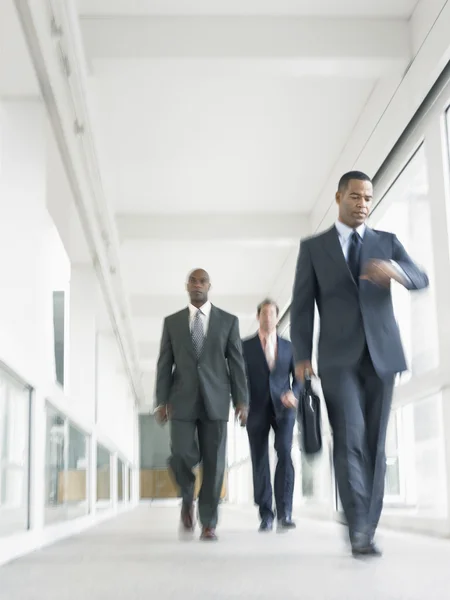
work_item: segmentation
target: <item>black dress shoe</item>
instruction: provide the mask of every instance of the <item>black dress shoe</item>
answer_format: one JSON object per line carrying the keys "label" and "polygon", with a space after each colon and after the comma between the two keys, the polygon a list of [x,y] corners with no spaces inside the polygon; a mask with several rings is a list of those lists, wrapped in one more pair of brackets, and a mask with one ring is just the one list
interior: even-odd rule
{"label": "black dress shoe", "polygon": [[181,527],[185,533],[193,532],[195,527],[194,504],[192,503],[185,503],[183,502],[181,510]]}
{"label": "black dress shoe", "polygon": [[280,531],[286,531],[291,530],[296,528],[296,525],[294,521],[289,517],[290,518],[283,518],[279,520],[278,521],[277,526],[277,530]]}
{"label": "black dress shoe", "polygon": [[216,541],[218,540],[217,536],[215,532],[215,528],[211,527],[203,527],[202,532],[200,538],[203,541]]}
{"label": "black dress shoe", "polygon": [[382,557],[382,552],[374,542],[369,540],[365,543],[357,544],[354,543],[352,546],[352,553],[355,558],[372,557]]}
{"label": "black dress shoe", "polygon": [[372,542],[370,546],[371,551],[370,552],[370,556],[376,557],[380,557],[382,556],[382,552],[380,548],[373,542]]}
{"label": "black dress shoe", "polygon": [[273,519],[270,517],[266,517],[261,520],[261,521],[259,529],[259,532],[268,532],[272,531],[273,527]]}

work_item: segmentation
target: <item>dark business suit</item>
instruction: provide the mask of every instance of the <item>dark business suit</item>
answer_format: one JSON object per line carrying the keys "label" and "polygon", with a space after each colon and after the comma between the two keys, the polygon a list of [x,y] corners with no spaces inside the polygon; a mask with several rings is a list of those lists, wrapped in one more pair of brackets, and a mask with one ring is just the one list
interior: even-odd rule
{"label": "dark business suit", "polygon": [[278,460],[275,475],[275,505],[278,519],[291,518],[295,475],[291,455],[293,432],[296,414],[295,409],[286,408],[282,403],[281,398],[290,389],[298,399],[300,385],[295,381],[294,363],[291,343],[277,336],[277,349],[274,367],[270,371],[258,334],[242,342],[246,364],[249,389],[250,405],[247,426],[253,470],[254,499],[259,508],[261,518],[273,518],[273,505],[268,446],[268,438],[271,426],[275,434],[275,448]]}
{"label": "dark business suit", "polygon": [[[354,281],[345,259],[336,226],[322,234],[302,241],[297,266],[291,310],[291,334],[296,362],[310,360],[312,353],[314,307],[316,302],[320,317],[320,333],[318,349],[318,367],[334,440],[334,465],[340,497],[349,528],[350,538],[361,533],[372,540],[382,510],[386,461],[385,454],[386,433],[391,405],[395,374],[406,370],[406,362],[394,313],[390,287],[384,288],[365,280]],[[410,291],[428,287],[428,277],[411,259],[395,235],[366,228],[361,247],[361,268],[369,259],[393,260],[402,269],[406,277],[405,286]]]}
{"label": "dark business suit", "polygon": [[201,460],[203,475],[198,506],[202,526],[214,528],[217,523],[217,511],[224,475],[226,460],[226,438],[231,396],[234,406],[249,404],[238,318],[212,305],[209,320],[209,325],[200,357],[197,358],[191,337],[188,308],[165,318],[157,368],[156,385],[156,397],[159,405],[170,405],[171,415],[171,454],[169,465],[180,488],[183,501],[188,504],[193,503],[195,476],[192,470]]}

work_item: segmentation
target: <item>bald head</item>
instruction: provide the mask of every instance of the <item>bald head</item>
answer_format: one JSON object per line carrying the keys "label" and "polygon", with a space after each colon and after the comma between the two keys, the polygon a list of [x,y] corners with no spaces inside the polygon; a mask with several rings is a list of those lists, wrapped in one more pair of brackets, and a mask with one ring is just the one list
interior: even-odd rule
{"label": "bald head", "polygon": [[208,301],[208,293],[211,286],[209,275],[204,269],[198,268],[191,271],[188,276],[186,286],[190,299],[192,305],[199,308]]}

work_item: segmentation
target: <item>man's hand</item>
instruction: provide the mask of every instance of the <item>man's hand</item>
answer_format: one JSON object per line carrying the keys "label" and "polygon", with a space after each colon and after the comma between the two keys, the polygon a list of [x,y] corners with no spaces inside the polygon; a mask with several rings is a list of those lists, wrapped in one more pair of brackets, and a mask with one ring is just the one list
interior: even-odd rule
{"label": "man's hand", "polygon": [[281,400],[283,404],[286,408],[296,408],[298,403],[298,402],[295,396],[291,390],[288,391],[281,396]]}
{"label": "man's hand", "polygon": [[295,371],[296,379],[304,384],[305,380],[305,374],[308,373],[309,377],[315,376],[312,366],[311,361],[302,361],[297,363],[295,367]]}
{"label": "man's hand", "polygon": [[163,425],[167,423],[169,421],[170,417],[170,406],[168,405],[161,405],[156,408],[156,409],[154,413],[155,417],[156,420],[159,425]]}
{"label": "man's hand", "polygon": [[391,280],[394,280],[402,284],[404,283],[399,272],[391,262],[384,260],[372,259],[364,265],[363,273],[359,279],[370,281],[370,282],[383,287],[389,287]]}
{"label": "man's hand", "polygon": [[235,409],[235,416],[237,420],[239,420],[241,426],[245,428],[247,421],[248,411],[247,406],[243,405],[237,405]]}

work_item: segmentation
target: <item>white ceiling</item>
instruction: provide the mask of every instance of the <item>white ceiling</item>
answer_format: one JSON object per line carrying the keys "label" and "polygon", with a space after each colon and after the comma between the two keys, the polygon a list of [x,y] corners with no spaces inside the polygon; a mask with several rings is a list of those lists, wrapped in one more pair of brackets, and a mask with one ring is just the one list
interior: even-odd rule
{"label": "white ceiling", "polygon": [[256,77],[249,79],[235,77],[189,77],[182,74],[166,75],[146,61],[134,70],[118,67],[115,73],[95,69],[96,122],[103,165],[108,175],[104,182],[108,197],[118,212],[193,213],[233,213],[238,212],[273,213],[309,210],[317,193],[317,182],[323,180],[331,169],[373,87],[372,80],[361,80],[356,84],[350,79]]}
{"label": "white ceiling", "polygon": [[[188,271],[199,266],[209,271],[212,282],[211,301],[239,316],[242,336],[255,332],[255,305],[269,294],[284,308],[289,302],[299,238],[309,232],[309,214],[379,81],[394,74],[399,80],[410,60],[407,18],[411,16],[417,0],[231,0],[151,1],[79,0],[80,21],[90,75],[89,86],[94,128],[106,197],[115,211],[121,246],[121,272],[127,289],[148,396],[152,400],[155,367],[163,317],[187,305],[185,282]],[[302,18],[319,17],[313,23]],[[386,106],[379,104],[380,117]]]}
{"label": "white ceiling", "polygon": [[0,96],[17,97],[39,96],[39,88],[34,70],[29,55],[24,34],[19,21],[16,9],[12,0],[1,0],[0,5]]}
{"label": "white ceiling", "polygon": [[280,15],[342,17],[354,17],[369,16],[397,18],[409,18],[418,2],[414,0],[78,0],[79,9],[82,14],[95,15],[111,15],[120,16],[133,14],[144,15],[215,15],[219,16],[230,15],[267,15],[271,16]]}

